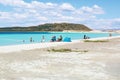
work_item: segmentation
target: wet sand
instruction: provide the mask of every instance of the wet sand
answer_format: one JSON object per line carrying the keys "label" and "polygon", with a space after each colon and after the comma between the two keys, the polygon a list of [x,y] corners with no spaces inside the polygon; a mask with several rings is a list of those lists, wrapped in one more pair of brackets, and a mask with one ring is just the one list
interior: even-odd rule
{"label": "wet sand", "polygon": [[[117,39],[111,39],[107,42],[87,42],[79,41],[74,43],[70,43],[63,45],[56,46],[48,48],[43,49],[27,50],[21,51],[19,52],[3,53],[0,52],[0,80],[120,80],[120,38],[115,38]],[[73,50],[70,52],[50,52],[47,50],[56,49],[63,49],[65,48]],[[88,51],[86,52],[81,52],[83,51]]]}

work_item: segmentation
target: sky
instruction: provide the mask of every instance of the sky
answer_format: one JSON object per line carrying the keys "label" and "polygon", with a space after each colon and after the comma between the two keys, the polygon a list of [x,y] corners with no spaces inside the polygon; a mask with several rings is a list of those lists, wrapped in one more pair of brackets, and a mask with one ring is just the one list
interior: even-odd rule
{"label": "sky", "polygon": [[47,23],[72,23],[83,24],[87,26],[92,29],[120,29],[120,9],[119,11],[120,5],[119,6],[120,0],[0,0],[0,27],[7,27],[20,26],[25,27],[30,26],[34,26]]}

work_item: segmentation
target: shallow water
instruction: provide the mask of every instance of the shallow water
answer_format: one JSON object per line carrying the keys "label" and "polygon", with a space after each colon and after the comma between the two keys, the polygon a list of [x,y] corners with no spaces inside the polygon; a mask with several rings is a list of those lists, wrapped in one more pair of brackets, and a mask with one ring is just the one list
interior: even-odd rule
{"label": "shallow water", "polygon": [[[31,43],[30,40],[31,36],[34,41],[34,43],[38,43],[41,42],[42,38],[43,35],[45,38],[45,42],[49,42],[50,41],[52,36],[56,36],[56,38],[60,38],[59,37],[61,34],[64,40],[65,37],[69,37],[72,39],[70,40],[83,39],[83,36],[86,35],[91,38],[106,37],[110,36],[109,35],[109,33],[87,33],[83,32],[79,33],[81,32],[75,33],[71,32],[73,33],[67,32],[0,32],[0,46],[9,45],[23,44],[27,44]],[[120,35],[118,34],[111,34],[114,36]]]}

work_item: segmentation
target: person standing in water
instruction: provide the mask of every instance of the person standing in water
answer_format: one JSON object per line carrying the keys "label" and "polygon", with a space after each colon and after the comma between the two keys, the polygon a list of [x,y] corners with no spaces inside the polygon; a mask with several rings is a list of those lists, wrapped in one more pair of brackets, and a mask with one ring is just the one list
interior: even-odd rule
{"label": "person standing in water", "polygon": [[33,40],[31,36],[30,38],[30,42],[33,42]]}
{"label": "person standing in water", "polygon": [[109,37],[113,36],[111,35],[113,34],[109,33]]}
{"label": "person standing in water", "polygon": [[83,39],[87,39],[87,37],[88,36],[84,35]]}
{"label": "person standing in water", "polygon": [[45,38],[46,37],[42,36],[41,42],[45,42]]}
{"label": "person standing in water", "polygon": [[22,41],[25,42],[25,40]]}

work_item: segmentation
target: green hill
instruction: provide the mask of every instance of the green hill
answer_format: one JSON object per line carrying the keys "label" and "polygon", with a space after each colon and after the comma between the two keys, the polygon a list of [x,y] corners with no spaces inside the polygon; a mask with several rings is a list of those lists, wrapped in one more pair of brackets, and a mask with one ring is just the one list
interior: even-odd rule
{"label": "green hill", "polygon": [[53,23],[47,23],[49,24],[44,24],[36,26],[22,27],[12,27],[0,28],[0,31],[57,31],[70,30],[84,31],[90,31],[91,29],[86,26],[82,24],[78,24],[68,23],[57,23],[51,24]]}

